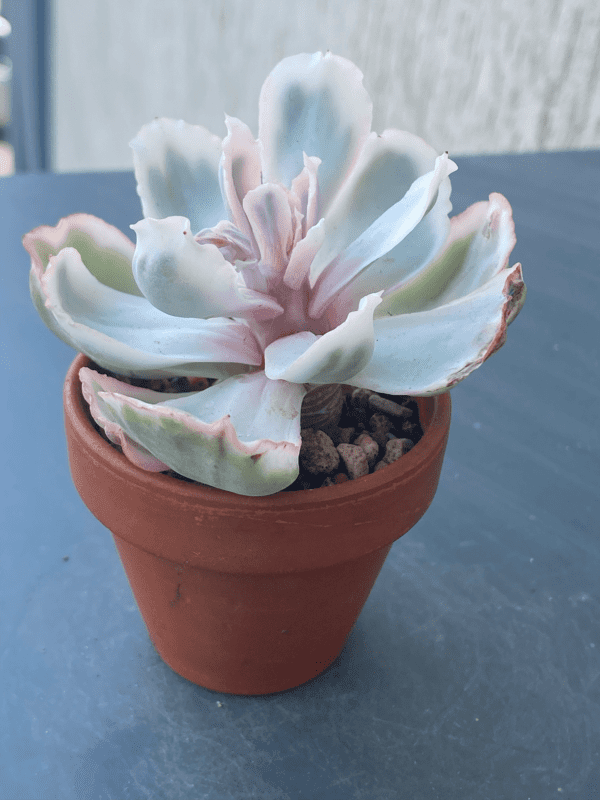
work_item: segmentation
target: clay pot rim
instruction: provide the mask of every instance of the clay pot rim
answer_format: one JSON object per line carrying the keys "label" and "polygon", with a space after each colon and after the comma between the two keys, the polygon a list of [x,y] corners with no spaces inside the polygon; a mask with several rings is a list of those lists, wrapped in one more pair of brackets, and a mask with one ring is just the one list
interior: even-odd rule
{"label": "clay pot rim", "polygon": [[78,354],[69,367],[64,384],[64,402],[65,410],[88,449],[90,460],[107,463],[114,475],[142,490],[169,494],[172,500],[187,506],[198,503],[208,506],[222,507],[225,502],[232,509],[239,505],[240,513],[280,511],[293,507],[299,509],[346,501],[350,497],[357,498],[363,495],[373,496],[384,490],[391,482],[401,485],[403,476],[409,477],[429,468],[433,452],[445,446],[451,407],[450,392],[434,396],[414,398],[418,404],[423,436],[419,442],[399,460],[376,472],[356,480],[311,490],[285,491],[258,497],[242,495],[197,483],[192,483],[161,473],[145,471],[131,463],[125,456],[98,433],[92,423],[87,402],[83,397],[78,370],[93,363],[86,355]]}

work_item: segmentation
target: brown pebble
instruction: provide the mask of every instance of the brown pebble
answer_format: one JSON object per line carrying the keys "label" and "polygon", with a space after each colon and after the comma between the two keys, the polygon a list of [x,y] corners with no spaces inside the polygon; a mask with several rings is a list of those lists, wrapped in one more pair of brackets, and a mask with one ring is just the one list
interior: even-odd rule
{"label": "brown pebble", "polygon": [[345,427],[339,429],[340,433],[340,443],[350,443],[355,435],[356,431],[354,427]]}
{"label": "brown pebble", "polygon": [[303,469],[313,475],[329,475],[338,468],[340,461],[339,455],[330,437],[322,431],[316,431],[311,428],[304,428],[300,433],[302,440],[302,445],[300,449],[300,463]]}
{"label": "brown pebble", "polygon": [[369,474],[369,467],[366,454],[362,448],[356,445],[343,443],[337,446],[337,450],[346,469],[346,471],[350,479],[355,479],[363,476]]}
{"label": "brown pebble", "polygon": [[302,443],[300,453],[300,463],[304,470],[313,475],[320,474],[330,474],[338,468],[340,459],[339,455],[331,439],[327,434],[320,430],[314,430],[309,428],[301,431]]}
{"label": "brown pebble", "polygon": [[168,391],[175,393],[181,392],[185,392],[190,390],[190,386],[187,377],[178,377],[171,379],[170,384]]}
{"label": "brown pebble", "polygon": [[388,440],[388,435],[393,429],[393,423],[388,417],[381,413],[376,413],[371,416],[369,420],[369,428],[371,432],[371,436],[381,447],[385,447]]}
{"label": "brown pebble", "polygon": [[328,425],[321,428],[332,440],[334,447],[341,443],[349,443],[355,434],[355,430],[353,427],[347,428],[341,428],[336,425]]}
{"label": "brown pebble", "polygon": [[368,433],[362,433],[355,439],[354,444],[362,448],[365,453],[370,468],[373,467],[377,460],[379,455],[379,445]]}
{"label": "brown pebble", "polygon": [[331,439],[334,445],[338,445],[339,428],[336,424],[331,423],[313,427],[313,430],[321,430],[327,434]]}
{"label": "brown pebble", "polygon": [[385,452],[382,461],[389,464],[397,460],[412,448],[413,444],[412,440],[395,438],[390,440],[386,445]]}
{"label": "brown pebble", "polygon": [[368,402],[373,411],[392,416],[397,417],[407,418],[412,416],[412,410],[389,399],[374,393],[370,397]]}
{"label": "brown pebble", "polygon": [[351,479],[344,473],[337,473],[334,477],[334,483],[337,484],[341,484]]}

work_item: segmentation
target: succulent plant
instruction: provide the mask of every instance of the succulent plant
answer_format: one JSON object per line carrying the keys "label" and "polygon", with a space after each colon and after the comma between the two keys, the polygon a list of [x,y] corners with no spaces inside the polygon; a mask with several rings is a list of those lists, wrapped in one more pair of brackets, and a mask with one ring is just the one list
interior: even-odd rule
{"label": "succulent plant", "polygon": [[88,368],[81,369],[82,389],[95,420],[133,463],[150,470],[172,470],[202,483],[246,495],[269,495],[293,483],[298,471],[301,405],[311,387],[343,383],[384,393],[423,396],[445,392],[475,369],[504,343],[507,328],[526,298],[520,265],[507,266],[516,239],[508,200],[496,193],[450,220],[450,174],[457,168],[446,153],[439,155],[419,137],[399,130],[371,133],[372,105],[357,67],[339,56],[317,53],[286,58],[269,74],[260,94],[258,140],[241,120],[226,116],[228,136],[222,141],[200,126],[160,118],[143,127],[131,144],[144,219],[131,226],[137,237],[136,246],[117,229],[90,215],[76,214],[28,233],[23,241],[32,258],[30,292],[43,320],[54,333],[106,370],[124,378],[203,377],[217,379],[203,391],[167,394],[140,387]]}

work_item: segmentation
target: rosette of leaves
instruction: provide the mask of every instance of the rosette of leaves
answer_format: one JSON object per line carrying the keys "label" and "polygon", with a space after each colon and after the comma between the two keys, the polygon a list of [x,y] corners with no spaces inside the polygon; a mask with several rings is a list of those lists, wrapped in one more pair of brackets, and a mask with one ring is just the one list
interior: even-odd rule
{"label": "rosette of leaves", "polygon": [[270,73],[260,93],[258,138],[238,119],[226,117],[228,136],[222,141],[200,126],[160,118],[143,127],[132,143],[135,172],[144,218],[132,226],[137,238],[136,246],[117,229],[90,215],[76,214],[28,233],[23,241],[32,258],[31,293],[42,319],[55,334],[111,373],[129,378],[206,377],[216,380],[204,391],[169,394],[145,389],[84,367],[80,373],[83,391],[95,420],[133,463],[147,470],[173,470],[196,481],[243,495],[269,495],[291,484],[298,474],[301,401],[313,386],[342,383],[390,394],[422,396],[445,392],[479,366],[505,342],[506,328],[521,308],[525,294],[520,264],[508,266],[515,239],[511,209],[506,199],[497,193],[450,219],[450,174],[457,168],[446,153],[439,155],[419,137],[399,130],[371,133],[372,105],[357,67],[343,58],[317,53],[286,58]]}

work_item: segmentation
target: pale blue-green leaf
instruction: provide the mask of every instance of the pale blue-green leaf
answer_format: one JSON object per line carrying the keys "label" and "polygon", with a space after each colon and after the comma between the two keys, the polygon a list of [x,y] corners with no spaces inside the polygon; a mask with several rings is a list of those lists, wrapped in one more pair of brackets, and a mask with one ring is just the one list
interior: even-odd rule
{"label": "pale blue-green leaf", "polygon": [[[340,291],[356,279],[365,268],[388,253],[406,238],[414,230],[425,215],[433,209],[437,219],[438,212],[434,205],[441,185],[457,167],[444,153],[436,159],[435,169],[416,179],[403,197],[390,207],[324,268],[320,269],[320,253],[316,256],[311,269],[311,283],[314,287],[309,312],[312,317],[318,319]],[[402,277],[402,268],[393,261],[390,269],[386,269],[386,285],[378,286],[378,290],[385,290],[396,284]],[[447,218],[447,203],[443,202],[440,218],[443,223]],[[435,239],[440,247],[442,243],[440,233],[434,225]],[[410,244],[405,250],[410,254]],[[416,264],[412,263],[409,268],[414,269]],[[424,250],[429,251],[431,243]]]}
{"label": "pale blue-green leaf", "polygon": [[385,393],[424,396],[442,393],[464,379],[505,342],[507,324],[516,316],[524,301],[525,293],[520,264],[509,269],[503,270],[470,294],[444,305],[425,311],[380,318],[374,320],[375,344],[372,358],[365,368],[347,381],[351,385]]}
{"label": "pale blue-green leaf", "polygon": [[223,378],[260,364],[262,359],[261,352],[249,327],[244,322],[221,318],[207,320],[178,318],[166,314],[154,307],[144,298],[117,291],[99,282],[86,268],[76,250],[65,247],[51,262],[41,281],[38,301],[50,319],[52,329],[65,341],[104,367],[119,374],[143,377],[158,377],[164,375],[182,375]]}
{"label": "pale blue-green leaf", "polygon": [[451,219],[451,230],[441,254],[416,275],[403,282],[397,289],[386,296],[376,315],[380,316],[425,310],[450,302],[474,291],[487,282],[494,275],[508,266],[508,260],[516,242],[511,206],[501,194],[491,194],[489,201],[473,204],[461,214]]}
{"label": "pale blue-green leaf", "polygon": [[131,143],[138,194],[141,199],[144,217],[161,219],[172,216],[183,216],[189,218],[194,234],[204,228],[211,227],[227,216],[220,189],[218,174],[221,155],[221,140],[201,126],[188,124],[181,120],[162,118],[143,126]]}
{"label": "pale blue-green leaf", "polygon": [[106,436],[112,443],[118,445],[129,460],[137,466],[148,471],[158,472],[168,470],[167,465],[157,459],[145,448],[130,438],[118,424],[106,418],[103,414],[98,398],[100,392],[107,392],[118,393],[154,404],[164,399],[164,394],[147,389],[133,386],[88,368],[81,368],[79,374],[84,398],[88,404],[91,415],[96,423],[103,429]]}
{"label": "pale blue-green leaf", "polygon": [[293,180],[303,169],[303,154],[320,158],[322,162],[319,168],[320,207],[315,216],[317,219],[324,215],[331,201],[356,159],[371,126],[372,102],[362,84],[362,74],[354,64],[342,57],[317,52],[313,54],[301,54],[283,59],[268,76],[262,88],[259,103],[259,138],[264,147],[263,170],[265,181],[282,183],[289,188]]}

